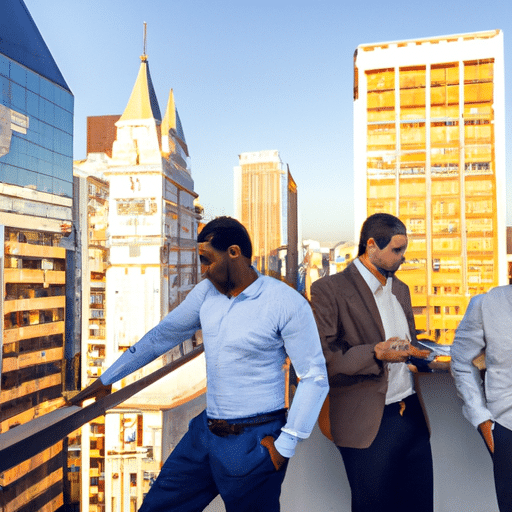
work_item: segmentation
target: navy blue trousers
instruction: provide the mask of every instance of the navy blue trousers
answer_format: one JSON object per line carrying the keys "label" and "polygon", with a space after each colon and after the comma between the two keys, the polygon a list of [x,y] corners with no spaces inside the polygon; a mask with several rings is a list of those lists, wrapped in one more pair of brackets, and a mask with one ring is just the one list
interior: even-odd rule
{"label": "navy blue trousers", "polygon": [[495,485],[498,504],[500,512],[512,512],[512,431],[503,426],[495,422],[493,433],[494,441],[494,451],[493,460]]}
{"label": "navy blue trousers", "polygon": [[417,395],[413,394],[404,400],[405,408],[401,416],[399,403],[386,405],[378,434],[370,447],[364,449],[346,448],[338,447],[343,459],[352,494],[352,512],[433,512],[433,467],[428,428]]}
{"label": "navy blue trousers", "polygon": [[200,512],[220,493],[228,512],[280,512],[279,499],[287,465],[280,470],[276,471],[267,449],[260,444],[261,439],[269,435],[277,438],[285,421],[283,416],[270,423],[246,427],[242,434],[220,437],[210,432],[208,428],[206,412],[202,412],[190,422],[189,429],[164,464],[138,512]]}

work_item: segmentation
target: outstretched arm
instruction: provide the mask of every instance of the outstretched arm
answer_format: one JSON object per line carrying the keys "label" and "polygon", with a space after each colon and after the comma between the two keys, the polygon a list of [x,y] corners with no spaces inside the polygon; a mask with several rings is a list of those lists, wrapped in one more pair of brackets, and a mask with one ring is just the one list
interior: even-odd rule
{"label": "outstretched arm", "polygon": [[144,366],[182,342],[190,338],[200,327],[199,313],[200,308],[209,289],[209,282],[203,281],[190,292],[182,303],[173,310],[156,326],[147,333],[135,344],[128,349],[92,384],[84,389],[69,401],[70,404],[78,404],[89,398],[99,398],[110,393],[112,384]]}

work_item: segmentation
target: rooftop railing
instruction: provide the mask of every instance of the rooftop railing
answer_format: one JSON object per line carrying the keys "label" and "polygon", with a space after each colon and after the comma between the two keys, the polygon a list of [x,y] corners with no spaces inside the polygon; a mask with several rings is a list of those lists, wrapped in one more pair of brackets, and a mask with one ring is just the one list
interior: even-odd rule
{"label": "rooftop railing", "polygon": [[85,424],[102,415],[108,410],[117,406],[145,388],[193,359],[202,353],[204,349],[202,344],[152,373],[121,389],[97,400],[93,403],[84,407],[74,405],[61,408],[21,425],[15,427],[0,435],[0,473],[5,471],[40,453],[61,440]]}

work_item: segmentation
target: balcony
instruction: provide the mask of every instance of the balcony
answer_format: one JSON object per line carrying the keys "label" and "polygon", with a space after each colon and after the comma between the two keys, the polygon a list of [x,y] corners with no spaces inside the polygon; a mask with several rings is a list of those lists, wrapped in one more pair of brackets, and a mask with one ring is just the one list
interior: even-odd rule
{"label": "balcony", "polygon": [[[461,510],[495,510],[495,502],[491,460],[478,434],[463,417],[456,391],[449,373],[419,375],[423,396],[431,423],[435,482],[435,512],[457,512]],[[316,512],[326,512],[330,510],[350,510],[350,490],[344,472],[341,458],[335,446],[315,427],[310,438],[299,444],[296,455],[291,459],[281,495],[281,508],[284,512],[312,510]],[[199,347],[182,358],[130,385],[86,407],[63,407],[31,422],[0,435],[0,473],[33,456],[90,421],[134,395],[171,371],[196,357],[203,348]],[[220,498],[216,498],[205,511],[218,512],[224,509]],[[94,489],[93,499],[99,501],[103,492],[99,484]],[[103,504],[97,503],[88,510],[104,511]],[[95,473],[89,477],[99,478]],[[310,475],[316,475],[312,481]]]}

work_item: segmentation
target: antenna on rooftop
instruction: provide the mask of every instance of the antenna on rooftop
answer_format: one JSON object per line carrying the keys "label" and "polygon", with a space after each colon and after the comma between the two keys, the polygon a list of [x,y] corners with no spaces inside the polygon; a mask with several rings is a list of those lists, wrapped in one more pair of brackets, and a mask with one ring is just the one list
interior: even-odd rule
{"label": "antenna on rooftop", "polygon": [[145,22],[143,22],[143,55],[141,56],[141,60],[144,61],[148,60],[147,59],[147,52],[146,54],[147,46],[147,23]]}

